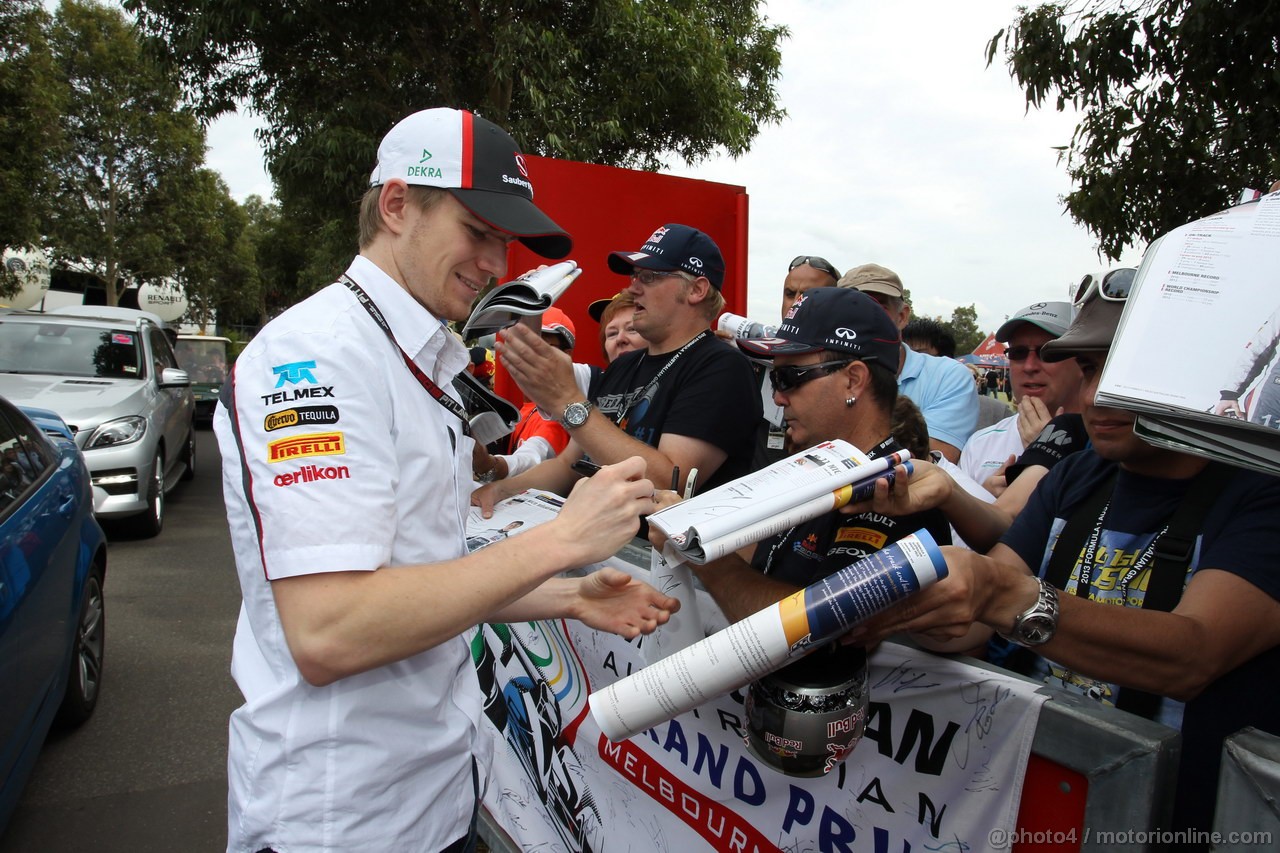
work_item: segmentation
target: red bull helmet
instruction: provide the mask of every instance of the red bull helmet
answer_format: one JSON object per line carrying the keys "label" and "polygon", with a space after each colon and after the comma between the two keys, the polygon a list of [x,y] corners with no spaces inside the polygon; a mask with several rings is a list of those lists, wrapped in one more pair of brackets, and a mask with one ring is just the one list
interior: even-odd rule
{"label": "red bull helmet", "polygon": [[748,734],[745,740],[751,753],[762,762],[785,774],[800,777],[817,777],[828,773],[850,754],[863,735],[869,706],[869,688],[865,648],[829,644],[791,664],[752,683],[748,690],[745,702]]}

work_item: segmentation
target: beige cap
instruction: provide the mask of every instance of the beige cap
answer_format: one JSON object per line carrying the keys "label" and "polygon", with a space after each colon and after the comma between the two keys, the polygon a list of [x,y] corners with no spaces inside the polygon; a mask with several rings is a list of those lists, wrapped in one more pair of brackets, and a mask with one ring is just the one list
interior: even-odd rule
{"label": "beige cap", "polygon": [[904,290],[901,280],[895,272],[878,264],[870,263],[854,268],[845,273],[838,281],[838,288],[852,288],[865,292],[881,293],[903,299]]}

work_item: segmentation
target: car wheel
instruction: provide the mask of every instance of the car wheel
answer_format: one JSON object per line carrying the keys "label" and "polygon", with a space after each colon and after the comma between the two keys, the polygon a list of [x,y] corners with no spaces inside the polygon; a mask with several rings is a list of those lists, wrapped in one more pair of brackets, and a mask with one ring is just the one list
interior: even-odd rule
{"label": "car wheel", "polygon": [[186,482],[194,479],[196,475],[196,428],[194,422],[190,425],[189,435],[183,453],[183,461],[185,464],[185,469],[181,477],[182,481]]}
{"label": "car wheel", "polygon": [[154,537],[160,533],[163,526],[165,503],[164,478],[164,461],[162,453],[157,451],[148,488],[148,507],[143,513],[128,520],[131,531],[142,538]]}
{"label": "car wheel", "polygon": [[105,601],[103,593],[103,576],[101,567],[94,566],[86,579],[81,596],[79,615],[72,652],[65,695],[57,713],[57,723],[64,727],[73,727],[84,723],[93,713],[99,698],[105,653]]}

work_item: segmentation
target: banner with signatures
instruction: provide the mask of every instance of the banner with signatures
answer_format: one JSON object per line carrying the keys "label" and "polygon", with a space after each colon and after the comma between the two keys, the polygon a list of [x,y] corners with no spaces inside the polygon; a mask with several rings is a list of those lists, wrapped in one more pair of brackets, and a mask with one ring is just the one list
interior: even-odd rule
{"label": "banner with signatures", "polygon": [[[864,739],[844,763],[823,778],[790,778],[755,760],[744,746],[743,696],[735,691],[617,744],[609,743],[591,717],[586,699],[591,691],[644,667],[643,638],[629,642],[570,621],[483,626],[472,634],[471,644],[494,740],[494,765],[483,802],[491,814],[524,850],[555,851],[828,851],[981,850],[992,829],[1014,830],[1026,763],[1043,698],[1030,683],[887,642],[871,658],[871,706]],[[715,609],[708,597],[699,606]]]}

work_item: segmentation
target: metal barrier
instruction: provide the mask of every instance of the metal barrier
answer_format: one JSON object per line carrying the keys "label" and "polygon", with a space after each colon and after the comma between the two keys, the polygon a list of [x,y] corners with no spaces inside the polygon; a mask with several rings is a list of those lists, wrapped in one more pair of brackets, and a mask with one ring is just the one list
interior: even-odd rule
{"label": "metal barrier", "polygon": [[[1041,709],[1023,790],[1016,830],[1008,840],[1013,851],[1058,850],[1106,851],[1118,849],[1112,839],[1142,837],[1161,826],[1168,826],[1180,749],[1180,735],[1176,730],[1045,685],[1039,690],[1050,698]],[[511,853],[521,849],[482,808],[479,835],[492,851]],[[1271,798],[1267,814],[1276,821],[1276,796],[1280,789],[1280,748],[1274,738],[1269,741],[1267,783]],[[647,571],[648,550],[639,541],[619,552],[616,559]],[[1005,672],[980,660],[964,659],[968,665],[995,672]],[[1256,794],[1240,807],[1258,812]],[[1233,817],[1229,820],[1233,829],[1255,825]],[[1245,756],[1257,752],[1252,739],[1239,752]],[[1123,850],[1152,849],[1150,844],[1125,844]]]}
{"label": "metal barrier", "polygon": [[1214,833],[1222,839],[1213,846],[1216,851],[1253,851],[1275,849],[1280,840],[1280,738],[1249,727],[1225,740],[1224,744],[1214,824]]}

